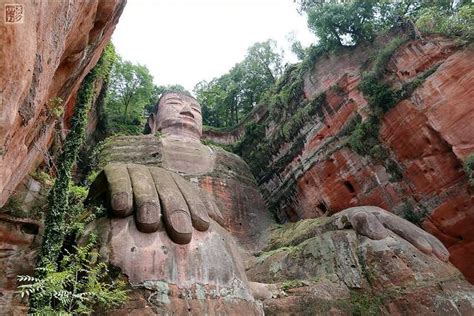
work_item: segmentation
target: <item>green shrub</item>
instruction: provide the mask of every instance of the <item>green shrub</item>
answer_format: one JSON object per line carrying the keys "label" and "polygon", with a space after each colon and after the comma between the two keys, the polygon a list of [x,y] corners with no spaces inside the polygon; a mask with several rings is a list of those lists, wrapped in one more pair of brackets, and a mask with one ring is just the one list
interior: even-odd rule
{"label": "green shrub", "polygon": [[373,111],[380,110],[385,113],[394,106],[396,105],[397,101],[396,95],[390,87],[386,84],[382,82],[375,76],[371,74],[365,74],[362,79],[359,85],[359,90],[363,92],[364,96],[367,100],[369,105]]}
{"label": "green shrub", "polygon": [[375,116],[370,116],[367,120],[356,125],[349,139],[349,144],[350,148],[360,155],[369,155],[372,149],[380,144],[378,139],[379,123],[379,119]]}
{"label": "green shrub", "polygon": [[285,291],[289,290],[290,289],[297,288],[305,286],[305,284],[303,281],[299,280],[287,280],[289,281],[285,281],[281,286],[281,288]]}
{"label": "green shrub", "polygon": [[70,183],[69,188],[69,195],[68,200],[69,198],[69,203],[72,205],[82,204],[86,198],[88,193],[88,188],[83,186],[76,185],[72,183]]}
{"label": "green shrub", "polygon": [[67,253],[62,259],[57,269],[55,264],[50,263],[36,269],[44,277],[40,278],[24,275],[18,276],[18,280],[22,283],[17,289],[21,297],[35,295],[38,299],[50,303],[31,310],[32,314],[45,315],[79,315],[90,314],[98,308],[106,309],[117,306],[125,302],[127,298],[126,283],[121,280],[116,281],[111,279],[108,274],[109,270],[106,264],[98,261],[100,257],[95,247],[97,246],[94,237],[88,244],[82,247],[75,247],[73,253]]}
{"label": "green shrub", "polygon": [[48,110],[51,116],[57,119],[61,117],[64,112],[64,107],[63,105],[64,101],[59,97],[53,97],[55,98],[51,98],[48,102]]}
{"label": "green shrub", "polygon": [[469,40],[474,39],[474,5],[472,3],[461,6],[457,11],[450,12],[434,7],[425,8],[420,14],[416,22],[416,25],[421,32],[431,34],[441,34],[452,37],[460,37]]}
{"label": "green shrub", "polygon": [[406,42],[406,40],[399,37],[396,37],[382,49],[378,53],[374,61],[372,66],[371,73],[375,78],[379,79],[384,73],[387,65],[390,59],[394,53],[402,44]]}
{"label": "green shrub", "polygon": [[470,154],[466,159],[464,163],[464,170],[467,176],[469,185],[474,187],[474,154]]}
{"label": "green shrub", "polygon": [[410,222],[416,225],[421,227],[421,225],[426,217],[428,216],[428,211],[425,209],[415,210],[413,206],[409,203],[406,203],[402,206],[401,211],[401,217]]}
{"label": "green shrub", "polygon": [[52,186],[54,182],[54,178],[49,174],[47,172],[40,170],[34,171],[31,175],[32,178],[44,185],[51,186]]}

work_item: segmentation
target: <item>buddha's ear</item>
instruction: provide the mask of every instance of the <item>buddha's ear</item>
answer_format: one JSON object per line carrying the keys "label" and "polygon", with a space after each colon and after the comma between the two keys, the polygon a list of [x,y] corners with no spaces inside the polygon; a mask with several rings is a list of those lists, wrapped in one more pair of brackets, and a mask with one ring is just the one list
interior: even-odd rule
{"label": "buddha's ear", "polygon": [[155,114],[153,113],[152,112],[149,116],[145,125],[144,132],[144,134],[153,134],[155,133],[157,128],[156,125]]}

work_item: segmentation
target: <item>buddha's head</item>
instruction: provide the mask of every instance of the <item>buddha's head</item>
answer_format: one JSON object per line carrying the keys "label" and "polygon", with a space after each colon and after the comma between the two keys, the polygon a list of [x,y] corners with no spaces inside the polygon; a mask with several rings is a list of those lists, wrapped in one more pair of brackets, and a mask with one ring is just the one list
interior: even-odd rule
{"label": "buddha's head", "polygon": [[187,94],[176,92],[169,92],[162,95],[155,110],[150,116],[148,120],[148,132],[155,133],[156,131],[160,131],[165,135],[172,135],[190,137],[200,139],[202,132],[202,119],[201,108],[197,100]]}

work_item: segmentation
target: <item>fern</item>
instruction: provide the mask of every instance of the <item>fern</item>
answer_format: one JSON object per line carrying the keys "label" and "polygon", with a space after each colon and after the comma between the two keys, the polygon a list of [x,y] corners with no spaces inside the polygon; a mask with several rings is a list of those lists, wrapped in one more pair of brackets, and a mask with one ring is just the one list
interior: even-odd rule
{"label": "fern", "polygon": [[18,280],[23,284],[18,287],[18,293],[23,297],[34,295],[43,301],[50,302],[50,304],[39,308],[34,308],[30,311],[36,315],[66,315],[89,314],[93,312],[95,307],[106,309],[119,305],[125,301],[127,297],[126,285],[124,281],[118,281],[108,280],[108,266],[103,262],[99,262],[100,257],[96,247],[96,238],[91,238],[90,242],[81,247],[75,247],[73,253],[67,253],[62,259],[57,270],[55,265],[50,263],[45,266],[35,269],[45,277],[41,278],[25,275],[18,276]]}

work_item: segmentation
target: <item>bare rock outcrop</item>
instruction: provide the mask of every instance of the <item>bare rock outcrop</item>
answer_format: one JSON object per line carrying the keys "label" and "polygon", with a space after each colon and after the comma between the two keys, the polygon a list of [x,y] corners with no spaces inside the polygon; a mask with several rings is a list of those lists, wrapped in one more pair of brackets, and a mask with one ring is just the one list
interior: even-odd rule
{"label": "bare rock outcrop", "polygon": [[0,14],[0,127],[0,205],[4,204],[17,186],[28,173],[34,170],[38,163],[47,159],[48,148],[51,143],[53,134],[65,132],[55,129],[56,115],[52,112],[67,107],[63,112],[67,114],[58,118],[67,122],[75,102],[70,102],[85,75],[95,65],[110,38],[125,5],[125,1],[117,0],[96,1],[52,1],[30,2],[22,1],[24,12],[23,23],[13,24],[4,23],[4,9]]}

